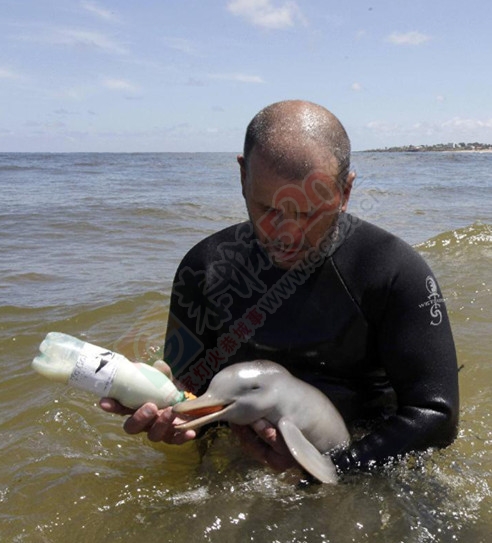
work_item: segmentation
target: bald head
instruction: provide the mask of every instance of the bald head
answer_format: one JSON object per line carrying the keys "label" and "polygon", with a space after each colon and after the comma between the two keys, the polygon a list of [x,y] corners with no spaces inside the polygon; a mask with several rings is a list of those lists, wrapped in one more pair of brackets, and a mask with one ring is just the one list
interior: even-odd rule
{"label": "bald head", "polygon": [[314,103],[297,100],[291,100],[275,103],[261,110],[252,120],[247,128],[244,146],[244,160],[247,168],[249,158],[253,149],[261,154],[264,159],[268,161],[278,174],[288,179],[302,179],[314,168],[313,159],[314,154],[328,160],[336,159],[338,167],[338,180],[342,185],[346,181],[350,166],[350,142],[346,132],[339,120],[325,108]]}

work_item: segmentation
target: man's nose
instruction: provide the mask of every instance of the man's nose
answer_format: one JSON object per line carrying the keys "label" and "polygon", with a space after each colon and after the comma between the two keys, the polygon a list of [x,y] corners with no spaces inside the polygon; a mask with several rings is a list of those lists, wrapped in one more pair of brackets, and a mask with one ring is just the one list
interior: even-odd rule
{"label": "man's nose", "polygon": [[305,234],[301,219],[295,214],[283,214],[276,226],[275,240],[286,246],[295,245],[293,246],[303,245]]}

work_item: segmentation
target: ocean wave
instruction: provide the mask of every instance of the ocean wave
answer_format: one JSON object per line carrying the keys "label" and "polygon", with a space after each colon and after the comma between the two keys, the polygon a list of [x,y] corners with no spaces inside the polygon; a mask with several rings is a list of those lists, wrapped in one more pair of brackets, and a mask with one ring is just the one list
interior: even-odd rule
{"label": "ocean wave", "polygon": [[438,249],[449,249],[458,248],[462,251],[465,247],[482,248],[490,249],[492,242],[492,225],[479,222],[477,222],[462,228],[448,231],[439,234],[414,247],[420,251],[426,251]]}
{"label": "ocean wave", "polygon": [[[492,225],[476,222],[465,227],[440,233],[440,234],[415,247],[429,263],[439,280],[440,285],[448,300],[448,308],[455,327],[464,326],[462,335],[467,337],[476,333],[483,334],[480,323],[484,323],[489,329],[492,317],[490,299],[492,284]],[[469,322],[473,322],[473,327],[469,326]]]}
{"label": "ocean wave", "polygon": [[0,173],[5,172],[26,171],[39,170],[38,166],[28,166],[10,165],[6,165],[4,166],[0,165]]}
{"label": "ocean wave", "polygon": [[[58,305],[38,307],[22,307],[14,305],[0,305],[0,313],[2,317],[2,324],[0,328],[0,340],[20,336],[35,336],[40,337],[53,330],[75,335],[90,341],[95,338],[106,343],[119,341],[125,337],[134,336],[146,329],[146,334],[151,336],[162,335],[167,317],[169,301],[169,295],[152,290],[133,295],[121,296],[111,301],[102,301],[89,304],[69,305]],[[2,329],[8,334],[3,334]]]}
{"label": "ocean wave", "polygon": [[42,283],[54,281],[58,281],[60,278],[60,276],[49,274],[33,272],[25,272],[23,273],[13,274],[3,277],[2,281],[10,283]]}

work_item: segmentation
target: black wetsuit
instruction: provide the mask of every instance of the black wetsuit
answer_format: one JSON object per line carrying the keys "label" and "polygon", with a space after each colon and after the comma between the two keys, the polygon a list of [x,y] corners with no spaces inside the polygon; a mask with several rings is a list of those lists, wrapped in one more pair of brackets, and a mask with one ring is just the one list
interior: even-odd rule
{"label": "black wetsuit", "polygon": [[215,372],[232,363],[257,359],[268,359],[280,363],[295,375],[323,390],[339,409],[347,423],[364,419],[378,420],[379,424],[360,440],[354,441],[348,449],[333,456],[341,471],[357,466],[364,469],[410,451],[449,445],[456,435],[459,401],[456,354],[448,317],[439,288],[428,266],[416,251],[394,235],[348,214],[341,214],[338,241],[327,250],[326,254],[288,271],[274,266],[256,240],[249,222],[228,228],[203,240],[186,255],[177,272],[173,289],[165,349],[165,357],[177,378],[196,393],[202,393]]}

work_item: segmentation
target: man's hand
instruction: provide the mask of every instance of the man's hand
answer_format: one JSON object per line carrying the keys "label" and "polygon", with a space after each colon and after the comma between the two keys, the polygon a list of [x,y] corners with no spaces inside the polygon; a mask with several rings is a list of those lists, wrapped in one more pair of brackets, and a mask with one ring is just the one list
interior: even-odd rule
{"label": "man's hand", "polygon": [[[147,403],[136,410],[129,409],[113,399],[109,398],[101,398],[99,404],[104,411],[121,415],[131,415],[125,422],[123,428],[129,434],[137,434],[142,432],[146,432],[149,439],[154,442],[158,442],[162,441],[171,444],[182,444],[196,437],[196,432],[192,430],[181,431],[176,429],[177,424],[184,421],[176,416],[173,412],[171,406],[160,410],[154,403]],[[164,373],[172,380],[172,375],[169,366],[163,361],[158,360],[154,364],[155,367]]]}
{"label": "man's hand", "polygon": [[123,427],[126,433],[134,435],[145,431],[150,441],[157,442],[161,441],[171,444],[182,444],[196,437],[196,432],[192,430],[181,431],[176,429],[176,425],[183,421],[174,414],[171,407],[167,407],[163,409],[158,409],[156,405],[151,403],[146,403],[135,411],[125,407],[115,400],[110,398],[102,398],[100,401],[100,407],[105,411],[116,414],[123,415],[131,415],[125,422]]}
{"label": "man's hand", "polygon": [[279,432],[269,422],[264,419],[260,419],[250,426],[240,426],[233,424],[229,425],[238,438],[244,450],[254,459],[276,471],[281,472],[298,465],[294,458],[291,454]]}

